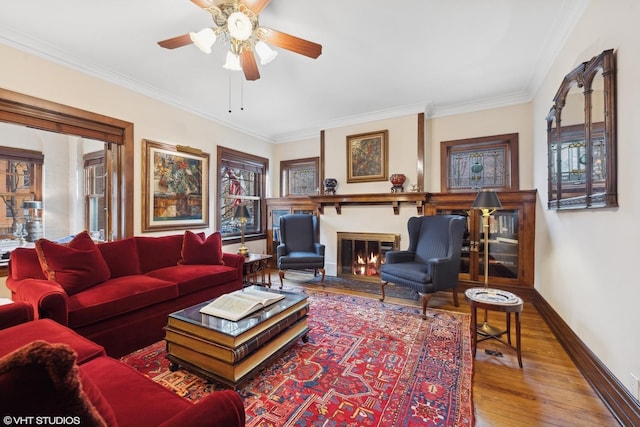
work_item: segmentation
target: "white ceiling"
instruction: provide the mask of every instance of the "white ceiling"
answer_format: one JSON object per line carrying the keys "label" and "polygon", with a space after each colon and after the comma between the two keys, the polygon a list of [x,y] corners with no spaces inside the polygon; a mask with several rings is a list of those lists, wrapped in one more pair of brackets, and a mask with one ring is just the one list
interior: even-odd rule
{"label": "white ceiling", "polygon": [[156,42],[213,25],[210,15],[188,0],[3,0],[0,4],[0,42],[47,58],[193,112],[271,142],[280,142],[316,137],[321,129],[420,112],[432,117],[529,101],[589,0],[272,0],[260,15],[260,24],[321,44],[324,52],[315,60],[277,48],[279,55],[272,63],[259,67],[261,78],[253,82],[243,81],[241,72],[230,72],[222,68],[226,47],[217,42],[208,56],[192,45],[172,50],[160,48]]}

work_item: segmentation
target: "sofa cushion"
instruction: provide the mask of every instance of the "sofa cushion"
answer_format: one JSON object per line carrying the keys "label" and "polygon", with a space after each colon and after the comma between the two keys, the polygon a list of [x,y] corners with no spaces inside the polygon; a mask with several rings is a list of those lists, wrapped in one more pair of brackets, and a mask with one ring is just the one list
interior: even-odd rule
{"label": "sofa cushion", "polygon": [[1,330],[20,324],[34,320],[34,312],[33,307],[29,302],[17,301],[10,303],[4,304],[0,301],[0,330]]}
{"label": "sofa cushion", "polygon": [[135,275],[140,274],[139,260],[135,238],[131,237],[124,239],[98,244],[97,246],[110,270],[111,278],[115,278],[130,275]]}
{"label": "sofa cushion", "polygon": [[118,427],[117,419],[109,403],[90,377],[84,373],[81,369],[78,369],[80,381],[81,381],[82,389],[87,398],[109,427]]}
{"label": "sofa cushion", "polygon": [[44,239],[39,239],[35,245],[39,260],[43,271],[49,280],[59,283],[69,296],[109,279],[110,275],[109,268],[97,247],[87,232],[80,233],[67,245],[60,244]]}
{"label": "sofa cushion", "polygon": [[89,426],[107,426],[106,422],[87,397],[82,388],[77,366],[75,352],[65,344],[51,344],[41,341],[34,341],[0,359],[0,413],[4,416],[19,417],[23,416],[54,417],[71,417],[78,420],[77,424]]}
{"label": "sofa cushion", "polygon": [[157,426],[178,413],[191,407],[192,403],[159,384],[151,380],[132,368],[110,357],[100,357],[80,366],[81,372],[90,378],[99,389],[113,410],[120,427],[131,426]]}
{"label": "sofa cushion", "polygon": [[152,271],[145,275],[151,277],[158,279],[176,281],[179,294],[184,295],[204,289],[211,288],[218,284],[226,284],[237,279],[237,271],[232,267],[221,265],[177,265],[179,266],[168,267]]}
{"label": "sofa cushion", "polygon": [[140,264],[141,273],[145,274],[150,271],[165,267],[177,265],[181,258],[181,253],[183,238],[183,234],[158,237],[136,237],[136,242]]}
{"label": "sofa cushion", "polygon": [[48,342],[52,344],[65,344],[72,348],[76,353],[78,363],[83,363],[96,357],[106,355],[105,351],[103,347],[91,341],[72,330],[50,319],[41,319],[21,324],[8,329],[0,330],[0,358],[33,341],[40,340]]}
{"label": "sofa cushion", "polygon": [[84,326],[150,306],[157,303],[167,301],[178,297],[178,289],[175,283],[142,275],[125,276],[109,280],[103,283],[99,284],[69,298],[69,327],[76,328]]}
{"label": "sofa cushion", "polygon": [[224,264],[223,259],[222,242],[221,233],[216,231],[205,239],[202,235],[186,230],[184,235],[183,242],[179,264],[192,265],[196,264],[207,265],[217,265]]}

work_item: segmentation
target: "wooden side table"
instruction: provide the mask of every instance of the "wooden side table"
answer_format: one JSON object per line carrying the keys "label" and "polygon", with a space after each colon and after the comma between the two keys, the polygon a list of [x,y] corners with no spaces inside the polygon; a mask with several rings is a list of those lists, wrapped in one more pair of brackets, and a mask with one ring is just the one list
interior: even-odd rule
{"label": "wooden side table", "polygon": [[[465,291],[465,299],[469,303],[471,310],[471,327],[476,329],[472,331],[472,346],[474,359],[476,354],[477,343],[490,339],[494,339],[516,350],[519,367],[523,368],[521,352],[521,313],[523,309],[523,300],[516,295],[510,292],[497,289],[485,288],[471,288]],[[477,324],[477,308],[488,310],[502,312],[506,312],[506,331],[499,330],[494,333],[483,332],[483,324]],[[511,313],[515,313],[516,344],[514,348],[511,342]],[[507,338],[506,342],[500,338],[506,334]],[[482,336],[479,340],[478,335]]]}
{"label": "wooden side table", "polygon": [[[261,254],[255,254],[251,253],[245,257],[244,270],[244,277],[245,286],[256,284],[257,286],[257,274],[261,272],[261,282],[262,286],[267,286],[271,289],[271,275],[267,265],[272,256],[273,255]],[[265,282],[265,278],[267,278],[268,282]]]}

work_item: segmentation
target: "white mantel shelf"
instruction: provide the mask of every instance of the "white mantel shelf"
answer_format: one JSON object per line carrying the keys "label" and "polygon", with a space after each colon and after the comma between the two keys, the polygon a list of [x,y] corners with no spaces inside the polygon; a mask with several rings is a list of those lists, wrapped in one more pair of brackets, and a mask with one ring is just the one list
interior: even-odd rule
{"label": "white mantel shelf", "polygon": [[388,205],[392,206],[395,216],[399,214],[399,207],[401,203],[407,203],[414,204],[417,209],[418,215],[422,215],[424,204],[429,200],[430,193],[422,192],[400,192],[396,193],[380,193],[358,194],[348,194],[328,195],[308,196],[311,201],[318,205],[318,210],[321,215],[325,212],[323,210],[325,206],[334,206],[338,215],[340,215],[342,206],[349,205],[357,205],[361,206],[368,205]]}

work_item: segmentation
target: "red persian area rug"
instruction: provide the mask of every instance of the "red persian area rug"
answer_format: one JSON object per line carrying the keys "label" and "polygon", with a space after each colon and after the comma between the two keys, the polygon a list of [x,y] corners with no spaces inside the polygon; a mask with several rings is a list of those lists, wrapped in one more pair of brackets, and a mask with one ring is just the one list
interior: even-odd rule
{"label": "red persian area rug", "polygon": [[[245,403],[247,426],[382,426],[474,426],[472,391],[473,366],[470,331],[470,315],[434,309],[427,310],[428,319],[422,320],[419,309],[375,300],[321,291],[305,290],[309,297],[309,341],[305,344],[301,339],[276,361],[267,367],[239,389]],[[163,341],[121,358],[121,360],[164,386],[193,401],[197,401],[212,391],[223,388],[184,370],[170,372]]]}

